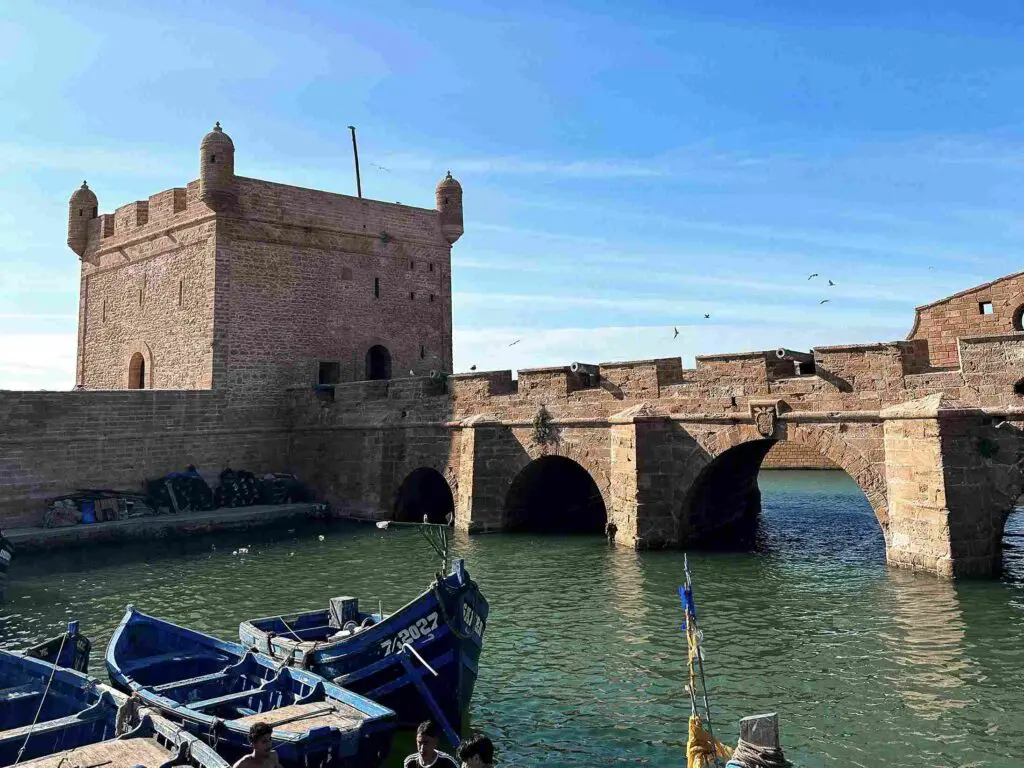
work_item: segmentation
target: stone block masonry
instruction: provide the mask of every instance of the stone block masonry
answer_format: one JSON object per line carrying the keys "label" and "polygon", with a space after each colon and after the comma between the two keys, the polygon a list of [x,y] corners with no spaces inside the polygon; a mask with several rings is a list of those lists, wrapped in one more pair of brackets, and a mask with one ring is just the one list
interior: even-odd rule
{"label": "stone block masonry", "polygon": [[[463,233],[463,189],[449,173],[436,187],[434,209],[419,208],[288,186],[235,174],[235,146],[218,124],[199,144],[199,180],[100,215],[97,195],[84,184],[68,201],[68,245],[82,260],[77,388],[156,392],[3,393],[0,402],[0,523],[36,514],[42,498],[84,485],[130,484],[187,464],[293,470],[339,509],[369,519],[409,513],[409,483],[450,499],[457,528],[471,533],[504,530],[522,523],[523,510],[543,495],[526,486],[568,466],[565,487],[581,488],[581,520],[614,522],[618,546],[737,546],[748,542],[761,504],[755,476],[762,467],[839,467],[857,482],[878,518],[890,564],[948,575],[991,575],[999,570],[1002,526],[1024,483],[1024,273],[1008,276],[917,309],[914,327],[905,341],[708,355],[686,370],[678,358],[603,363],[574,371],[568,366],[452,375],[443,383],[424,374],[452,370],[451,247]],[[545,413],[543,437],[532,426]]]}
{"label": "stone block masonry", "polygon": [[0,392],[0,527],[31,526],[40,524],[46,499],[79,488],[141,489],[142,480],[185,468],[189,462],[206,471],[232,466],[257,472],[280,471],[287,461],[288,431],[281,411],[231,403],[222,393],[195,391],[138,391],[134,392],[78,392],[72,393]]}
{"label": "stone block masonry", "polygon": [[450,174],[437,185],[435,210],[382,202],[242,177],[234,173],[234,144],[218,125],[200,143],[200,179],[120,207],[112,214],[100,214],[97,197],[85,184],[69,201],[68,243],[81,259],[77,385],[79,389],[217,389],[247,399],[279,400],[285,388],[451,370],[451,246],[462,234],[462,188]]}

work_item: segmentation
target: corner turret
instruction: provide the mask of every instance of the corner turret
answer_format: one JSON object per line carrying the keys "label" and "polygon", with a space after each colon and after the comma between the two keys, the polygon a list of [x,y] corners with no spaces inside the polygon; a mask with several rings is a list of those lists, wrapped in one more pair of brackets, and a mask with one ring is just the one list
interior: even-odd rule
{"label": "corner turret", "polygon": [[90,221],[98,216],[98,201],[96,196],[84,180],[82,186],[73,193],[69,201],[69,210],[67,240],[68,246],[80,257],[84,256],[88,243],[88,233]]}
{"label": "corner turret", "polygon": [[436,206],[439,216],[442,234],[449,244],[453,244],[464,234],[462,188],[459,182],[453,178],[449,170],[446,177],[440,181],[436,188]]}
{"label": "corner turret", "polygon": [[203,202],[215,210],[221,209],[236,199],[234,179],[234,146],[232,140],[222,129],[218,121],[213,130],[205,135],[200,146],[200,196]]}

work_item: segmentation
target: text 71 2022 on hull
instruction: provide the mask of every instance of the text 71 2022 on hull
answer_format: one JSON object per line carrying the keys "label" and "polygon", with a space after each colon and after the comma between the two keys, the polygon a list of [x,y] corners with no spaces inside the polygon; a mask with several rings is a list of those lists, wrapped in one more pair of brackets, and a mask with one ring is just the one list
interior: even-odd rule
{"label": "text 71 2022 on hull", "polygon": [[240,638],[243,645],[323,676],[394,710],[404,727],[441,714],[457,734],[473,693],[489,608],[476,583],[469,576],[462,560],[456,560],[449,576],[438,574],[432,586],[398,611],[387,616],[360,612],[356,598],[334,598],[329,609],[247,621],[240,625]]}

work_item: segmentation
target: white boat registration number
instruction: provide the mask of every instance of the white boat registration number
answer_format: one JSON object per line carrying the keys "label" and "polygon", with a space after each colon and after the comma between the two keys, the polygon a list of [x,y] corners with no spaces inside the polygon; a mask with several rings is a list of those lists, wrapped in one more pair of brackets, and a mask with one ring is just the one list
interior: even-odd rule
{"label": "white boat registration number", "polygon": [[439,621],[439,616],[437,612],[432,612],[399,632],[392,637],[380,642],[380,646],[386,656],[395,653],[401,650],[404,644],[411,644],[420,639],[432,639],[433,633],[438,629]]}

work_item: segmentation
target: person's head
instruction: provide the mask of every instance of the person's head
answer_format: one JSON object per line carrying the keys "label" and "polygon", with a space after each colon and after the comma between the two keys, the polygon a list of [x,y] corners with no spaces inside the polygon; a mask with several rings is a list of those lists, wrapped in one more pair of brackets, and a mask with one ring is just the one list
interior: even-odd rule
{"label": "person's head", "polygon": [[494,746],[490,739],[486,736],[478,734],[460,745],[458,756],[463,764],[463,768],[486,768],[493,764],[494,754]]}
{"label": "person's head", "polygon": [[419,725],[417,729],[416,739],[417,751],[421,759],[427,761],[432,761],[435,756],[439,739],[439,729],[436,723],[431,720],[426,720]]}
{"label": "person's head", "polygon": [[249,734],[249,741],[253,748],[254,755],[259,756],[264,756],[269,754],[273,750],[272,733],[272,727],[268,724],[264,722],[257,722],[250,727]]}

